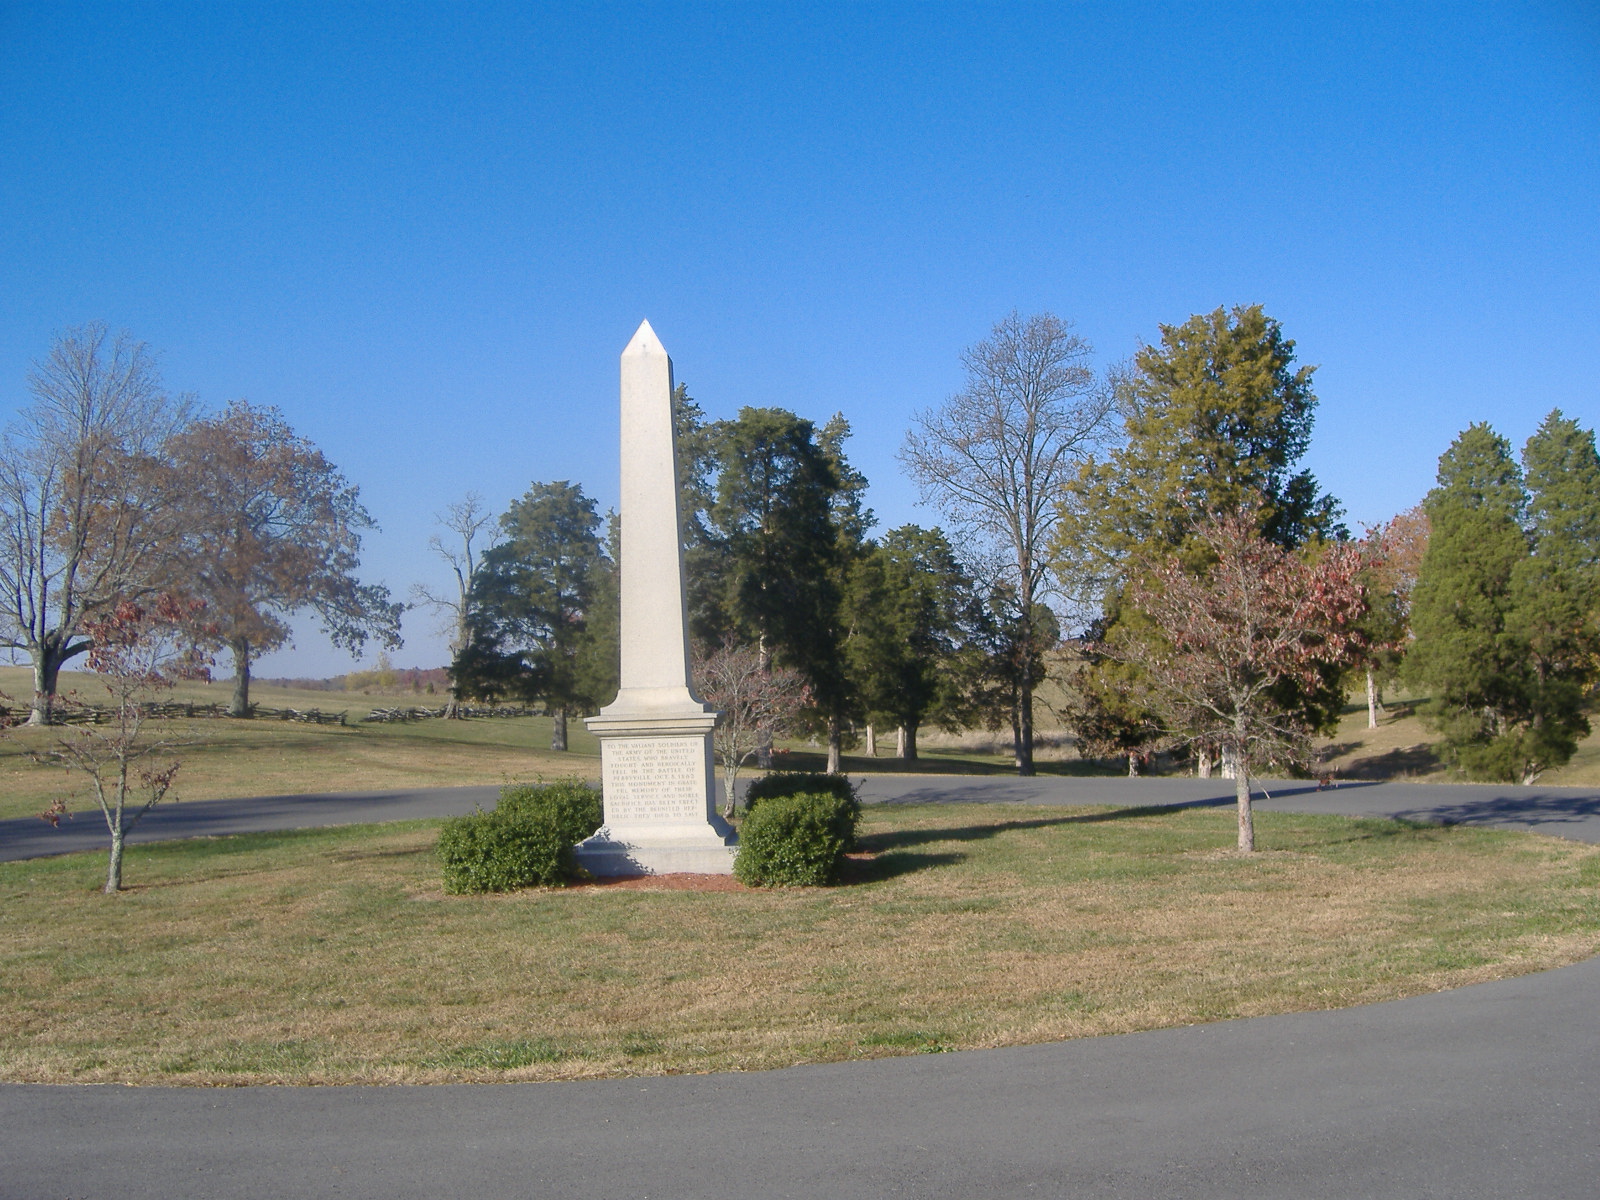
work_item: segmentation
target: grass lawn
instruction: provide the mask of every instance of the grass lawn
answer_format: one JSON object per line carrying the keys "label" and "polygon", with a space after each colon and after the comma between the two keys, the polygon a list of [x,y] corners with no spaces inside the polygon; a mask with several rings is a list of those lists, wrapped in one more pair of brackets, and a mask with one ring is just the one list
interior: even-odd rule
{"label": "grass lawn", "polygon": [[1237,856],[1231,809],[1098,810],[948,805],[867,809],[863,851],[845,887],[711,892],[608,887],[447,898],[433,854],[439,824],[422,822],[131,847],[124,895],[101,896],[102,853],[0,865],[0,1079],[222,1084],[523,1080],[768,1068],[798,1063],[1033,1042],[1374,1001],[1563,965],[1600,951],[1600,848],[1534,836],[1329,817],[1258,813],[1262,853]]}
{"label": "grass lawn", "polygon": [[[349,712],[349,726],[313,725],[273,720],[190,719],[167,722],[170,736],[184,745],[175,752],[183,761],[176,788],[180,800],[459,785],[568,777],[599,778],[598,745],[578,720],[569,721],[569,752],[550,751],[551,719],[538,717],[362,724],[357,720],[375,708],[438,702],[439,697],[394,697],[253,687],[252,696],[265,706]],[[56,795],[65,798],[71,811],[97,810],[82,778],[34,760],[72,727],[53,729],[12,728],[0,740],[0,820],[40,813]],[[173,698],[201,703],[227,702],[232,683],[181,684]],[[27,680],[21,668],[0,668],[0,687],[15,698]],[[93,676],[75,674],[63,676],[63,691],[70,687],[92,700],[98,685]]]}

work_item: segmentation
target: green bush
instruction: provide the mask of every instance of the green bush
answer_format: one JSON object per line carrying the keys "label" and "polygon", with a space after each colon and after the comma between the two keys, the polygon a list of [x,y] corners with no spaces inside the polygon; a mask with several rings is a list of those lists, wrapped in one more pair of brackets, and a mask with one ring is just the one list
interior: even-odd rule
{"label": "green bush", "polygon": [[566,782],[549,785],[505,787],[496,809],[447,820],[437,846],[447,893],[454,894],[507,891],[530,886],[559,886],[574,870],[571,847],[591,834],[602,824],[601,793],[579,782]]}
{"label": "green bush", "polygon": [[796,772],[774,772],[752,780],[747,790],[744,801],[747,814],[761,802],[775,798],[804,794],[828,794],[841,801],[839,834],[844,838],[847,851],[855,848],[856,827],[860,813],[860,805],[855,786],[843,774]]}
{"label": "green bush", "polygon": [[602,793],[582,780],[565,780],[556,783],[539,785],[508,785],[502,789],[496,812],[521,818],[552,822],[570,844],[574,844],[591,836],[603,823]]}
{"label": "green bush", "polygon": [[748,814],[739,829],[740,846],[732,872],[740,882],[753,886],[820,886],[833,882],[852,842],[858,806],[852,794],[847,799],[830,792],[805,792],[761,798],[758,807]]}

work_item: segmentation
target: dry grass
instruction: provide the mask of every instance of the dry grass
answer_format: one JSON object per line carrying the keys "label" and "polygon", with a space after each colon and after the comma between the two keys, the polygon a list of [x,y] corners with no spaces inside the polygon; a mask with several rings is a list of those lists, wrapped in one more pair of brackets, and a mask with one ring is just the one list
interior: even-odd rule
{"label": "dry grass", "polygon": [[[550,752],[551,719],[532,717],[326,726],[267,720],[192,719],[167,722],[167,733],[183,747],[176,752],[183,762],[176,789],[181,800],[460,785],[570,776],[599,779],[598,745],[578,720],[569,722],[569,752]],[[0,739],[0,820],[40,813],[56,796],[65,799],[71,812],[94,807],[82,780],[35,759],[53,746],[61,730],[16,728]],[[395,705],[394,698],[262,688],[252,693],[264,705],[335,711],[348,707],[352,723],[377,706]],[[203,703],[226,702],[230,684],[182,684],[175,698]],[[64,676],[63,688],[72,687],[92,701],[100,689],[93,676]],[[15,668],[0,670],[0,685],[16,696]]]}
{"label": "dry grass", "polygon": [[[1326,763],[1347,779],[1384,780],[1400,779],[1444,783],[1464,781],[1465,777],[1444,761],[1435,744],[1438,735],[1415,714],[1416,705],[1401,693],[1400,698],[1380,714],[1378,729],[1368,729],[1364,697],[1347,709],[1333,738],[1320,740]],[[1590,716],[1595,729],[1579,746],[1572,760],[1563,767],[1543,774],[1538,783],[1561,786],[1600,786],[1600,717]]]}
{"label": "dry grass", "polygon": [[1233,817],[1227,810],[1061,810],[980,806],[869,809],[857,879],[836,889],[727,892],[605,888],[446,898],[432,854],[436,823],[341,829],[130,849],[126,895],[99,897],[100,855],[0,865],[0,1079],[217,1084],[520,1080],[768,1068],[803,1062],[1036,1042],[1240,1016],[1364,1003],[1561,965],[1600,951],[1600,849],[1533,836],[1270,813],[1258,815],[1265,852],[1248,858],[1228,852]]}

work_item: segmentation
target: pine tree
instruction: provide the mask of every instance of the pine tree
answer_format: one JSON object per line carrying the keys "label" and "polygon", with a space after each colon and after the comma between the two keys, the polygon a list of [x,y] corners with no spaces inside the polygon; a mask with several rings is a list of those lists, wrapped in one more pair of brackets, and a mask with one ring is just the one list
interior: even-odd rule
{"label": "pine tree", "polygon": [[1533,511],[1508,443],[1486,424],[1472,424],[1441,457],[1437,485],[1424,502],[1432,530],[1413,599],[1412,626],[1415,639],[1404,668],[1413,687],[1432,693],[1426,715],[1443,732],[1447,753],[1470,777],[1531,783],[1545,770],[1566,762],[1589,725],[1582,714],[1583,685],[1593,672],[1562,647],[1571,645],[1561,632],[1564,597],[1549,592],[1564,573],[1558,563],[1572,560],[1580,551],[1566,536],[1569,512],[1581,529],[1581,504],[1570,501],[1560,469],[1550,470],[1569,452],[1581,460],[1579,442],[1554,413],[1529,444],[1528,462],[1538,477],[1538,499]]}

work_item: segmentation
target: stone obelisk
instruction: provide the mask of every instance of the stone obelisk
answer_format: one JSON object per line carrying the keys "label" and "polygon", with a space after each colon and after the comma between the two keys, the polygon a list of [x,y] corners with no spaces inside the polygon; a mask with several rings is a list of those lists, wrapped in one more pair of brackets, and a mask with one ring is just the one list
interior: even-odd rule
{"label": "stone obelisk", "polygon": [[621,356],[621,670],[618,697],[585,723],[601,743],[605,825],[575,849],[578,863],[593,874],[607,876],[685,872],[730,874],[737,838],[715,810],[712,732],[719,714],[694,694],[691,679],[672,407],[672,363],[648,322],[641,324]]}

